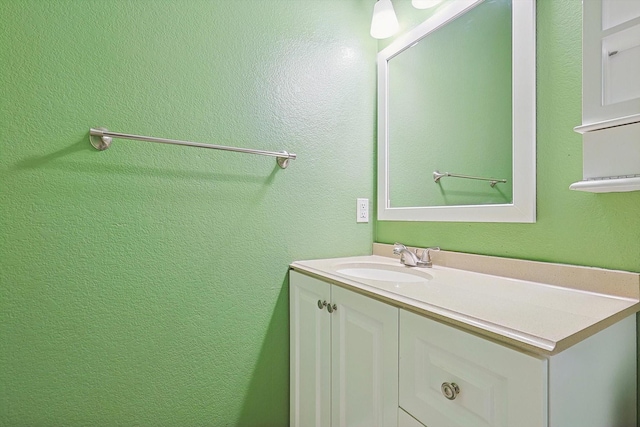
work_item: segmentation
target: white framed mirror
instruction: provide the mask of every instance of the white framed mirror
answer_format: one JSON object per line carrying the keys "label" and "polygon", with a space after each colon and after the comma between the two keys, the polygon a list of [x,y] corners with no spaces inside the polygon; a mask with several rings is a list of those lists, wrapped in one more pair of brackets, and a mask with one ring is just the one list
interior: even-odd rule
{"label": "white framed mirror", "polygon": [[535,222],[536,207],[535,22],[535,0],[452,0],[427,20],[378,53],[378,219],[404,221]]}

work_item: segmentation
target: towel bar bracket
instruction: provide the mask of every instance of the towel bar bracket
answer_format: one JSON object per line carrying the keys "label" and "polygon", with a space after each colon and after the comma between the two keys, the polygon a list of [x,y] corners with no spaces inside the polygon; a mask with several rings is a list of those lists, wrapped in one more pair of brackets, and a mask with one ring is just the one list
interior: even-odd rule
{"label": "towel bar bracket", "polygon": [[104,128],[92,128],[90,131],[90,142],[94,148],[100,151],[104,151],[110,147],[112,142],[112,138],[103,134],[108,129]]}
{"label": "towel bar bracket", "polygon": [[287,168],[289,164],[289,162],[292,157],[288,157],[291,155],[286,151],[283,151],[282,153],[284,157],[276,157],[276,161],[279,167],[283,169]]}

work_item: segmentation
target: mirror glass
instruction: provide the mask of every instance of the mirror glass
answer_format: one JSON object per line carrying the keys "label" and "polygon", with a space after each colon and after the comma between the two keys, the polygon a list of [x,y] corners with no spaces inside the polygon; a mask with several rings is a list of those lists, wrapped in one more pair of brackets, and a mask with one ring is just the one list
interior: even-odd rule
{"label": "mirror glass", "polygon": [[457,0],[451,2],[418,27],[396,41],[378,55],[379,83],[379,194],[378,219],[385,220],[535,222],[535,65],[534,6],[532,0]]}

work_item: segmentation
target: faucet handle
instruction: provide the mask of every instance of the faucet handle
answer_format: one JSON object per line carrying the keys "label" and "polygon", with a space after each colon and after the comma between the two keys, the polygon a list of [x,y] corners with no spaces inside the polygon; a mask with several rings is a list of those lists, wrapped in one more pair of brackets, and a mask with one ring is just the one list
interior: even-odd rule
{"label": "faucet handle", "polygon": [[421,260],[425,261],[430,260],[430,252],[433,251],[440,251],[440,247],[428,247],[430,248],[425,248],[422,253]]}
{"label": "faucet handle", "polygon": [[[430,254],[431,251],[440,251],[440,247],[430,247],[424,249],[420,257],[420,264],[427,267],[432,267],[432,262]],[[416,255],[417,253],[417,248],[416,250]]]}

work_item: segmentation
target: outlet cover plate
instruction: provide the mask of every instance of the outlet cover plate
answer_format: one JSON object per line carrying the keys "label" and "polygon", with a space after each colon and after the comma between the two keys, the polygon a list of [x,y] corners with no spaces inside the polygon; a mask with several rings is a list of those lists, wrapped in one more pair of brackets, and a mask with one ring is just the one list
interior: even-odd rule
{"label": "outlet cover plate", "polygon": [[369,220],[369,199],[365,198],[357,198],[357,223],[367,223]]}

